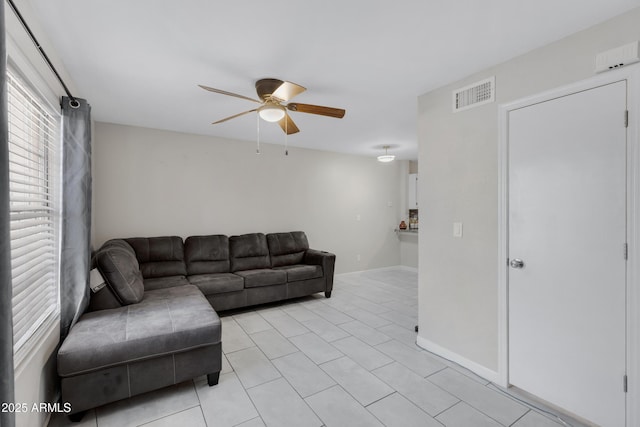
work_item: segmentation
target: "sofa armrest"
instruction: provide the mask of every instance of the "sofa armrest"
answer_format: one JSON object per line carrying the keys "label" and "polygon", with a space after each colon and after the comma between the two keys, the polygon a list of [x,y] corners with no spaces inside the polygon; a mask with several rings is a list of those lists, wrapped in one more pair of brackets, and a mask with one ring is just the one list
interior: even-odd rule
{"label": "sofa armrest", "polygon": [[328,252],[310,249],[308,249],[305,253],[303,261],[306,264],[315,265],[319,265],[322,267],[326,285],[325,292],[331,293],[333,286],[335,263],[336,255]]}

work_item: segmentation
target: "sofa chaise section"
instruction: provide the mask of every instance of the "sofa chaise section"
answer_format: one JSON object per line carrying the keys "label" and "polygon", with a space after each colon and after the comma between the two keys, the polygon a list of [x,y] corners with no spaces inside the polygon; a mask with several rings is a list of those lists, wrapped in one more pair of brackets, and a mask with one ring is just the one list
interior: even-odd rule
{"label": "sofa chaise section", "polygon": [[169,288],[146,292],[143,300],[139,303],[117,309],[110,309],[87,313],[81,317],[63,343],[58,353],[58,373],[61,379],[63,401],[71,403],[73,413],[81,412],[88,409],[205,375],[209,375],[209,381],[216,383],[221,367],[221,338],[220,319],[195,286],[187,285],[179,288]]}
{"label": "sofa chaise section", "polygon": [[190,284],[144,291],[143,279],[133,249],[124,241],[112,241],[95,254],[95,264],[105,279],[106,286],[95,295],[102,294],[107,296],[97,299],[103,306],[94,303],[72,328],[58,351],[57,366],[61,379],[62,399],[72,404],[72,414],[78,415],[91,408],[184,381],[206,374],[210,385],[217,384],[221,367],[221,326],[219,317],[197,287]]}

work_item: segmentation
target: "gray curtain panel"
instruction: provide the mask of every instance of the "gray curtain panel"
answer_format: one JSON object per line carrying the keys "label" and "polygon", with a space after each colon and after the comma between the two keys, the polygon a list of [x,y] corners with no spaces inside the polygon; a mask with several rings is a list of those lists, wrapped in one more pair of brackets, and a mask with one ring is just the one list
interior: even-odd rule
{"label": "gray curtain panel", "polygon": [[[0,34],[0,168],[0,318],[0,402],[14,402],[13,330],[12,317],[12,292],[10,242],[9,184],[8,133],[7,98],[6,71],[6,52],[4,16],[4,2],[0,2],[0,21],[3,29]],[[0,411],[0,427],[13,427],[15,423],[15,418],[12,412]]]}
{"label": "gray curtain panel", "polygon": [[89,294],[89,277],[91,250],[90,245],[91,215],[91,108],[85,99],[75,99],[80,104],[76,106],[68,97],[62,97],[63,128],[63,185],[61,268],[60,282],[61,320],[61,336],[63,340],[69,330],[87,307]]}

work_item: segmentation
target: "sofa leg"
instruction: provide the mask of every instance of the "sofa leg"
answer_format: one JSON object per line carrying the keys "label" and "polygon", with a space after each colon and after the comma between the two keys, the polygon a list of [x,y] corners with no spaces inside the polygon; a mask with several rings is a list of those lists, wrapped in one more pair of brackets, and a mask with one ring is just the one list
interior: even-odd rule
{"label": "sofa leg", "polygon": [[80,422],[86,413],[88,411],[83,411],[79,412],[71,414],[68,416],[70,420],[71,421],[75,423]]}
{"label": "sofa leg", "polygon": [[219,377],[220,373],[218,370],[218,372],[210,374],[207,375],[207,377],[208,385],[211,386],[217,385],[219,381]]}
{"label": "sofa leg", "polygon": [[327,298],[331,298],[331,295],[332,291],[325,291],[325,297]]}

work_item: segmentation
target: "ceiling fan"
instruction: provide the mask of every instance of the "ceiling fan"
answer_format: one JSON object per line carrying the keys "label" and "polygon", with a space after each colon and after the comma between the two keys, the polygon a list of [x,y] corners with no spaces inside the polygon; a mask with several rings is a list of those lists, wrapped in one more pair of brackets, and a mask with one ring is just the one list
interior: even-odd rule
{"label": "ceiling fan", "polygon": [[306,90],[306,88],[291,82],[270,78],[257,80],[255,84],[256,91],[260,100],[255,99],[226,91],[202,85],[198,85],[202,88],[209,91],[239,98],[262,104],[258,107],[211,123],[216,124],[224,122],[249,113],[257,111],[261,118],[270,122],[278,122],[283,131],[288,135],[299,132],[298,128],[289,115],[287,111],[299,112],[319,115],[337,118],[342,118],[345,114],[345,110],[343,109],[307,104],[295,103],[283,104]]}

